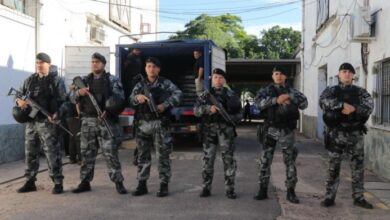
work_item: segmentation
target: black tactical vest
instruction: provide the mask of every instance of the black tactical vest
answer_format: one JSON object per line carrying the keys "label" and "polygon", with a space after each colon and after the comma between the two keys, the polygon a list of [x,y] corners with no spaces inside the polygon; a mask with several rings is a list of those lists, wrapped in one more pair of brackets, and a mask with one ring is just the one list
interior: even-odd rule
{"label": "black tactical vest", "polygon": [[[93,74],[88,75],[87,80],[86,78],[86,83],[89,88],[90,93],[93,95],[98,104],[101,111],[105,111],[105,101],[110,97],[111,93],[112,93],[110,84],[109,75],[108,73],[103,73],[103,75],[99,78],[94,78]],[[97,117],[97,113],[96,110],[93,105],[88,96],[85,96],[80,98],[80,109],[83,114],[83,116],[92,117]]]}
{"label": "black tactical vest", "polygon": [[[227,94],[227,90],[226,88],[222,88],[222,89],[217,91],[215,88],[211,88],[210,91],[210,92],[222,105],[225,109],[226,111],[229,99]],[[225,122],[225,119],[218,113],[214,113],[216,114],[207,115],[205,118],[205,122],[208,123],[221,123]],[[208,100],[208,104],[212,105],[211,101]]]}
{"label": "black tactical vest", "polygon": [[[137,105],[136,108],[136,119],[149,120],[153,120],[170,117],[169,116],[170,109],[165,109],[164,113],[159,113],[159,117],[157,119],[156,115],[151,112],[149,106],[147,102],[143,104]],[[156,106],[163,103],[170,95],[165,89],[159,86],[151,88],[149,87],[151,86],[147,85],[149,88],[150,92],[152,95],[154,102]],[[158,85],[162,85],[165,79],[165,78],[159,76],[156,83]],[[142,87],[141,89],[141,93],[139,94],[144,94],[144,91]]]}
{"label": "black tactical vest", "polygon": [[[52,114],[56,112],[58,107],[56,91],[54,83],[54,77],[51,73],[48,76],[40,78],[36,75],[34,75],[29,83],[28,87],[28,91],[31,99],[32,99],[50,113]],[[46,117],[40,112],[36,115],[36,119],[45,119]]]}
{"label": "black tactical vest", "polygon": [[[288,128],[292,130],[296,128],[297,122],[299,118],[299,110],[297,105],[291,102],[287,105],[275,105],[267,109],[267,111],[266,122],[270,124],[270,126],[283,129],[284,128]],[[289,87],[287,86],[279,88],[273,85],[270,86],[271,97],[277,97],[283,94],[288,94],[289,92]]]}
{"label": "black tactical vest", "polygon": [[[341,86],[336,86],[335,91],[336,96],[337,96],[339,101],[345,102],[351,105],[356,106],[361,105],[361,98],[359,92],[360,92],[358,87],[353,85],[342,88]],[[363,124],[367,121],[368,117],[364,117],[360,115],[356,113],[356,111],[348,115],[341,114],[341,123],[344,123],[352,125],[357,124]]]}

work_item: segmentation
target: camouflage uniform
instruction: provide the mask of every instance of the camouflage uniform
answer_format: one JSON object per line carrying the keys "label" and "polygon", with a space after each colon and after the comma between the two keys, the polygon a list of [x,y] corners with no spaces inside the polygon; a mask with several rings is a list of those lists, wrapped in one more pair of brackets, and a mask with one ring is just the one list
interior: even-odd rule
{"label": "camouflage uniform", "polygon": [[[49,170],[49,175],[55,184],[62,184],[63,179],[62,170],[62,156],[60,144],[57,138],[57,130],[56,126],[48,121],[47,117],[40,113],[38,113],[35,118],[26,123],[25,134],[25,156],[26,166],[25,175],[28,181],[35,181],[39,166],[40,145],[43,145],[43,150],[47,159]],[[32,99],[52,114],[57,113],[61,115],[60,105],[65,101],[66,97],[65,85],[62,79],[52,73],[45,77],[41,78],[35,73],[25,80],[23,85],[20,90],[24,96],[30,91],[30,98]]]}
{"label": "camouflage uniform", "polygon": [[[363,199],[363,195],[364,189],[363,185],[364,173],[364,148],[363,135],[365,132],[364,124],[357,122],[358,127],[354,127],[350,122],[346,123],[342,122],[340,125],[330,128],[328,126],[327,131],[330,138],[329,155],[330,156],[327,182],[326,187],[326,199],[334,200],[335,199],[340,179],[339,177],[343,151],[345,151],[349,157],[352,176],[352,196],[355,200],[359,200]],[[365,89],[355,86],[344,86],[340,85],[326,88],[320,96],[319,105],[325,111],[340,111],[343,107],[343,101],[338,98],[337,89],[340,88],[340,91],[347,89],[356,89],[357,92],[353,92],[359,97],[359,104],[352,104],[355,106],[357,115],[368,118],[373,109],[373,100],[370,95]]]}
{"label": "camouflage uniform", "polygon": [[[203,150],[204,154],[203,159],[203,168],[202,172],[203,182],[203,189],[211,190],[214,171],[214,163],[216,156],[217,146],[220,145],[224,169],[225,183],[225,187],[226,191],[233,191],[236,171],[237,167],[236,161],[234,158],[235,145],[234,140],[236,136],[235,127],[229,123],[226,122],[218,112],[213,114],[209,111],[212,104],[206,95],[201,95],[197,100],[194,109],[195,116],[203,118]],[[224,87],[219,90],[212,88],[210,92],[212,94],[219,100],[235,123],[239,122],[242,118],[242,110],[239,98],[233,91]],[[228,107],[229,103],[238,102],[240,107],[231,111]]]}
{"label": "camouflage uniform", "polygon": [[[267,128],[264,135],[265,138],[263,146],[263,154],[260,160],[260,165],[259,180],[260,188],[267,188],[268,186],[271,173],[271,166],[275,149],[278,144],[282,150],[284,162],[286,166],[286,179],[285,184],[287,188],[295,188],[297,181],[297,173],[295,163],[297,157],[298,151],[294,144],[294,130],[296,127],[296,121],[299,117],[298,109],[306,109],[308,104],[306,96],[299,91],[288,86],[281,86],[274,84],[272,84],[258,91],[255,100],[255,106],[262,111],[267,111],[267,117],[265,121]],[[287,113],[285,119],[276,123],[274,119],[270,119],[269,115],[274,113],[277,109],[282,107],[276,102],[278,96],[285,93],[289,94],[291,105],[295,105],[296,108],[292,114]]]}
{"label": "camouflage uniform", "polygon": [[[81,130],[80,142],[81,140],[80,147],[82,163],[80,173],[80,178],[82,182],[92,182],[94,175],[94,168],[99,146],[106,161],[110,179],[115,183],[122,182],[124,179],[122,175],[121,166],[118,156],[117,126],[116,116],[107,115],[106,119],[115,137],[110,136],[107,129],[102,121],[97,116],[96,110],[92,109],[92,112],[86,113],[91,110],[85,109],[89,104],[89,96],[80,97],[77,90],[71,92],[70,99],[75,103],[80,103]],[[122,86],[118,78],[109,74],[110,73],[103,72],[99,78],[94,78],[92,73],[82,78],[85,83],[91,87],[88,83],[90,79],[97,80],[102,78],[100,77],[105,77],[109,83],[109,90],[110,95],[115,95],[122,98],[124,101],[124,95]],[[99,104],[99,106],[103,112],[105,107],[106,106]],[[96,99],[97,95],[90,89],[91,92]],[[102,99],[107,100],[108,96]],[[93,108],[90,105],[89,108]]]}
{"label": "camouflage uniform", "polygon": [[142,83],[137,83],[135,86],[129,99],[132,106],[136,107],[136,117],[137,123],[136,138],[138,153],[138,170],[137,179],[140,181],[144,181],[149,180],[151,164],[151,153],[152,147],[156,147],[156,156],[158,159],[159,178],[161,183],[169,183],[171,175],[170,154],[173,148],[172,139],[170,132],[169,119],[169,114],[170,108],[177,106],[181,102],[182,93],[175,84],[174,84],[169,80],[159,76],[152,84],[148,82],[148,86],[154,98],[156,105],[163,104],[166,110],[158,116],[158,117],[151,113],[147,103],[139,104],[136,96],[140,94],[144,94],[143,90]]}

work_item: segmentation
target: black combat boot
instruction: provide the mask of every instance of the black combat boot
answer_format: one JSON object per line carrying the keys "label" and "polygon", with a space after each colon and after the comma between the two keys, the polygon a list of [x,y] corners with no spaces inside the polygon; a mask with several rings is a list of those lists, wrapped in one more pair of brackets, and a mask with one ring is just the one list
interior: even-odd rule
{"label": "black combat boot", "polygon": [[22,187],[17,190],[18,193],[23,193],[35,191],[37,190],[35,183],[35,180],[28,180]]}
{"label": "black combat boot", "polygon": [[295,192],[294,188],[288,188],[287,191],[287,197],[286,197],[288,201],[290,201],[292,203],[298,204],[299,202],[299,200],[296,195]]}
{"label": "black combat boot", "polygon": [[146,184],[146,180],[142,180],[140,181],[139,182],[139,183],[136,189],[132,194],[134,196],[140,196],[148,193],[147,185]]}
{"label": "black combat boot", "polygon": [[201,197],[207,197],[211,196],[211,193],[209,189],[205,188],[204,187],[199,195]]}
{"label": "black combat boot", "polygon": [[158,197],[164,197],[168,195],[168,184],[166,183],[160,183],[160,188],[156,195]]}
{"label": "black combat boot", "polygon": [[235,193],[233,189],[231,190],[226,191],[226,194],[227,198],[232,199],[236,199],[237,198],[237,194]]}
{"label": "black combat boot", "polygon": [[359,198],[361,199],[354,199],[354,203],[352,203],[356,206],[359,206],[366,209],[373,209],[373,205],[371,204],[363,198]]}
{"label": "black combat boot", "polygon": [[258,192],[253,198],[253,199],[258,200],[263,200],[268,198],[267,193],[267,187],[260,187],[259,191]]}
{"label": "black combat boot", "polygon": [[116,182],[115,185],[116,185],[116,189],[119,194],[127,194],[127,191],[123,184],[123,182]]}
{"label": "black combat boot", "polygon": [[320,204],[322,207],[330,207],[335,205],[335,201],[332,199],[327,198],[323,200]]}
{"label": "black combat boot", "polygon": [[52,194],[59,194],[63,193],[63,184],[61,183],[57,184],[55,184],[54,188],[52,190]]}
{"label": "black combat boot", "polygon": [[77,188],[72,190],[73,193],[80,193],[84,192],[91,191],[91,189],[90,182],[86,181],[82,181],[78,186]]}

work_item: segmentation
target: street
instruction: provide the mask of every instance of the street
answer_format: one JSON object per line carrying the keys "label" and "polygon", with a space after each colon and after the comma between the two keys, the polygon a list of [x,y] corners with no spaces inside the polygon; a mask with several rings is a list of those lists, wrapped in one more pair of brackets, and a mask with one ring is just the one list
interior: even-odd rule
{"label": "street", "polygon": [[[272,167],[271,185],[269,189],[269,200],[257,201],[252,198],[258,189],[258,167],[257,163],[260,153],[260,147],[256,140],[255,125],[246,125],[239,126],[235,154],[238,165],[236,180],[236,191],[239,197],[234,200],[227,199],[224,192],[223,171],[221,157],[219,153],[215,165],[215,172],[211,197],[201,199],[198,195],[201,189],[201,160],[202,156],[201,147],[197,144],[182,140],[175,142],[175,149],[171,156],[172,162],[172,178],[169,187],[170,195],[162,199],[155,196],[159,186],[156,161],[154,156],[150,180],[148,182],[149,193],[145,196],[135,197],[130,194],[120,195],[116,192],[114,184],[109,180],[104,159],[100,154],[96,164],[94,180],[91,184],[93,191],[80,194],[74,194],[69,191],[79,183],[79,165],[69,164],[64,165],[64,182],[65,192],[61,195],[51,195],[52,184],[46,171],[39,174],[37,183],[38,191],[19,195],[16,191],[24,182],[23,177],[7,182],[4,173],[11,179],[11,174],[22,176],[24,167],[22,161],[8,165],[0,165],[1,182],[0,187],[0,219],[154,219],[332,219],[390,219],[390,214],[385,195],[389,195],[390,187],[384,189],[380,193],[383,197],[371,192],[365,194],[366,198],[376,206],[373,210],[366,210],[352,206],[350,183],[350,173],[348,164],[344,162],[342,168],[341,181],[335,207],[327,209],[319,206],[324,194],[326,174],[326,160],[327,154],[320,142],[297,135],[297,143],[299,154],[297,161],[298,176],[297,195],[302,203],[293,205],[285,200],[286,190],[284,186],[285,172],[282,155],[280,149],[276,150]],[[125,177],[125,185],[130,191],[134,190],[137,184],[136,175],[136,167],[132,165],[132,153],[135,145],[133,139],[124,143],[120,152],[123,173]],[[374,183],[389,186],[387,181],[367,171],[366,176],[366,186]],[[46,167],[45,161],[41,159],[41,167]]]}

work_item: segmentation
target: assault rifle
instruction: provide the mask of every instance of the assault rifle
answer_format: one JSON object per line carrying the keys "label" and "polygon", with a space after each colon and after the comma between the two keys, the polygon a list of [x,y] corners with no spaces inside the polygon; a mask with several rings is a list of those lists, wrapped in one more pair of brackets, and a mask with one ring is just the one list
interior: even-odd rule
{"label": "assault rifle", "polygon": [[[108,123],[105,117],[103,117],[103,113],[98,104],[96,100],[93,95],[89,92],[87,93],[89,98],[97,113],[98,117],[103,123],[105,127],[106,127],[109,134],[113,139],[114,135],[109,124]],[[81,77],[78,76],[73,79],[73,83],[78,89],[85,88],[86,88],[86,86],[83,81]]]}
{"label": "assault rifle", "polygon": [[[26,101],[31,108],[31,110],[28,116],[33,119],[40,112],[47,117],[53,118],[53,115],[46,110],[46,109],[41,106],[36,102],[32,99],[30,98],[30,94],[29,90],[25,96],[24,97],[22,92],[12,87],[11,87],[8,93],[8,96],[13,95],[18,97],[22,97],[22,99]],[[67,129],[62,125],[60,120],[55,120],[54,123],[55,125],[59,126],[59,127],[70,135],[73,136],[73,134]]]}
{"label": "assault rifle", "polygon": [[206,89],[205,88],[204,95],[208,96],[208,97],[212,104],[216,106],[219,113],[227,123],[229,123],[234,126],[236,126],[236,124],[227,112],[225,108],[223,107],[222,103],[217,100],[217,98]]}

